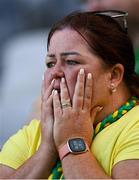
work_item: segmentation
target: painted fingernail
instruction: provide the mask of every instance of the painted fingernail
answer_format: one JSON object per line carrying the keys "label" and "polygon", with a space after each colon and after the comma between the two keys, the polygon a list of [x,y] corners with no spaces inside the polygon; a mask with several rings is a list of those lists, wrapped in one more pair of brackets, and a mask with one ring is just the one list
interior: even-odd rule
{"label": "painted fingernail", "polygon": [[87,74],[87,79],[92,79],[92,74],[90,73]]}
{"label": "painted fingernail", "polygon": [[65,83],[65,78],[61,78],[61,82],[64,83]]}
{"label": "painted fingernail", "polygon": [[42,82],[44,79],[44,73],[42,76]]}
{"label": "painted fingernail", "polygon": [[98,111],[100,112],[103,108],[104,107],[100,106]]}
{"label": "painted fingernail", "polygon": [[51,85],[53,85],[55,81],[55,80],[54,78],[51,82]]}
{"label": "painted fingernail", "polygon": [[54,90],[54,95],[57,95],[58,94],[57,90]]}
{"label": "painted fingernail", "polygon": [[84,74],[84,70],[85,69],[81,68],[79,73],[82,75]]}
{"label": "painted fingernail", "polygon": [[53,89],[51,94],[54,95],[54,91],[56,90]]}

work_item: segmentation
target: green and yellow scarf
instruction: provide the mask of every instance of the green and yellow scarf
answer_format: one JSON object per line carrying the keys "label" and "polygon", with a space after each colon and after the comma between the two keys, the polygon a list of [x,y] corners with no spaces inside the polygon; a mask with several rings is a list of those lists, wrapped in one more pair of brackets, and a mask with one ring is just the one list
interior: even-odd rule
{"label": "green and yellow scarf", "polygon": [[[94,137],[101,131],[106,127],[111,124],[118,120],[119,119],[130,110],[136,105],[138,104],[137,98],[135,97],[133,97],[130,99],[123,105],[117,110],[109,115],[104,119],[103,120],[102,122],[98,123],[94,131]],[[51,174],[48,179],[64,179],[64,175],[63,177],[61,162],[59,161],[57,161],[57,162],[52,170]]]}

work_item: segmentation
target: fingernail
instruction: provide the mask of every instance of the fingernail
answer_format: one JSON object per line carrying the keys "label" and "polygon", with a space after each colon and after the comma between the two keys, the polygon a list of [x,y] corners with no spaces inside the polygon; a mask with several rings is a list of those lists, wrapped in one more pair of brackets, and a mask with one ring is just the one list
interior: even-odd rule
{"label": "fingernail", "polygon": [[57,95],[58,94],[57,90],[54,90],[54,95]]}
{"label": "fingernail", "polygon": [[61,78],[61,82],[64,83],[65,83],[65,78]]}
{"label": "fingernail", "polygon": [[55,80],[54,78],[51,82],[51,85],[53,85]]}
{"label": "fingernail", "polygon": [[56,90],[53,89],[51,94],[54,95],[54,91]]}
{"label": "fingernail", "polygon": [[42,76],[42,82],[44,79],[44,73]]}
{"label": "fingernail", "polygon": [[92,79],[92,74],[90,73],[87,74],[87,79]]}
{"label": "fingernail", "polygon": [[84,70],[85,69],[81,68],[79,73],[82,75],[84,74]]}
{"label": "fingernail", "polygon": [[100,112],[103,108],[101,105],[98,110]]}

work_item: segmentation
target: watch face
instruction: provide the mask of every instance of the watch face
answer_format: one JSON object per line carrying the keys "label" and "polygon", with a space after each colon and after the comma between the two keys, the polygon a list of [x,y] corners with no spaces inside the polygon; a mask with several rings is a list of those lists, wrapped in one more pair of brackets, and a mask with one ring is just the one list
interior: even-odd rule
{"label": "watch face", "polygon": [[76,152],[74,153],[82,152],[86,151],[86,146],[84,140],[80,138],[73,138],[75,139],[70,139],[68,142],[71,152]]}

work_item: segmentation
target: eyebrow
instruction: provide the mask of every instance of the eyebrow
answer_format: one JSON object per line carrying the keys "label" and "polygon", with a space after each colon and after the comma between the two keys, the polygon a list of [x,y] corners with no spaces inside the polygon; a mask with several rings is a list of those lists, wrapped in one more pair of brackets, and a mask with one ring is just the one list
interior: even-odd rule
{"label": "eyebrow", "polygon": [[[60,53],[60,56],[64,56],[75,55],[81,56],[81,54],[77,52],[72,51],[70,52],[66,52]],[[55,56],[55,54],[47,54],[47,57],[54,58]]]}

